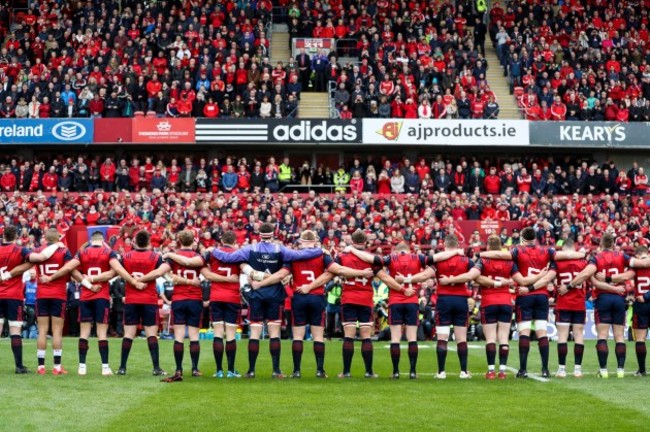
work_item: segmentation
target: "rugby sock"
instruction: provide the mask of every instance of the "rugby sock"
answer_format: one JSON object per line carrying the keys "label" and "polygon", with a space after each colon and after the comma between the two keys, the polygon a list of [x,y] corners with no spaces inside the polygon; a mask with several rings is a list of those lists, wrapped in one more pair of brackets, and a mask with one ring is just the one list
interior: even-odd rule
{"label": "rugby sock", "polygon": [[22,337],[19,335],[11,335],[11,347],[15,362],[15,366],[18,368],[24,368],[23,361],[23,352]]}
{"label": "rugby sock", "polygon": [[576,366],[580,366],[581,365],[584,351],[584,345],[582,344],[577,344],[577,342],[574,346],[574,361]]}
{"label": "rugby sock", "polygon": [[608,348],[607,341],[603,339],[598,339],[596,346],[599,364],[600,369],[607,369],[607,360],[609,352]]}
{"label": "rugby sock", "polygon": [[58,350],[53,350],[53,356],[54,366],[55,368],[60,367],[61,363],[62,354],[62,350],[60,349]]}
{"label": "rugby sock", "polygon": [[248,347],[249,361],[249,372],[255,372],[256,363],[259,352],[259,339],[249,339]]}
{"label": "rugby sock", "polygon": [[466,372],[467,372],[468,354],[468,349],[467,344],[466,342],[462,342],[457,344],[457,352],[460,364],[461,371]]}
{"label": "rugby sock", "polygon": [[538,339],[538,346],[540,354],[542,366],[544,370],[548,369],[550,348],[549,350],[549,342],[548,337],[545,336]]}
{"label": "rugby sock", "polygon": [[345,336],[342,349],[343,355],[343,374],[350,373],[351,364],[354,354],[354,340]]}
{"label": "rugby sock", "polygon": [[635,349],[636,347],[636,355],[638,363],[639,368],[639,372],[645,373],[646,371],[646,362],[647,348],[645,342],[636,342]]}
{"label": "rugby sock", "polygon": [[447,354],[447,348],[448,342],[444,340],[438,340],[436,350],[437,354],[438,366],[438,372],[440,373],[445,371],[445,366]]}
{"label": "rugby sock", "polygon": [[316,359],[317,371],[323,371],[324,369],[325,346],[324,342],[314,342],[313,348],[314,350],[315,357]]}
{"label": "rugby sock", "polygon": [[193,371],[198,370],[198,367],[200,355],[200,346],[199,341],[190,341],[190,347],[189,345],[192,368]]}
{"label": "rugby sock", "polygon": [[126,365],[128,360],[129,355],[132,345],[133,340],[129,338],[123,338],[121,352],[121,358],[120,369],[126,369]]}
{"label": "rugby sock", "polygon": [[213,352],[217,371],[223,371],[223,361],[224,349],[223,338],[219,337],[213,337]]}
{"label": "rugby sock", "polygon": [[271,338],[269,348],[272,359],[273,371],[278,373],[280,370],[280,361],[281,345],[280,338]]}
{"label": "rugby sock", "polygon": [[184,346],[183,342],[181,342],[175,341],[173,347],[174,357],[176,365],[176,371],[181,372],[182,372],[183,368]]}
{"label": "rugby sock", "polygon": [[372,374],[373,372],[373,347],[371,339],[367,338],[362,340],[362,355],[365,366],[366,372]]}
{"label": "rugby sock", "polygon": [[494,343],[487,343],[485,349],[486,349],[486,353],[488,368],[489,371],[493,371],[495,369],[496,353],[496,344]]}
{"label": "rugby sock", "polygon": [[293,372],[300,372],[301,368],[301,362],[303,351],[303,340],[294,340],[292,343],[292,352],[294,368]]}
{"label": "rugby sock", "polygon": [[88,340],[86,339],[80,338],[78,342],[79,362],[80,364],[84,364],[86,363],[87,353],[89,348],[88,347]]}
{"label": "rugby sock", "polygon": [[235,339],[226,342],[225,348],[228,366],[228,371],[233,372],[235,371],[235,360],[237,347]]}
{"label": "rugby sock", "polygon": [[39,366],[44,366],[45,362],[45,360],[46,350],[37,350],[38,367]]}
{"label": "rugby sock", "polygon": [[417,341],[413,341],[408,343],[408,351],[410,367],[410,372],[415,374],[417,363],[419,350]]}
{"label": "rugby sock", "polygon": [[509,345],[507,344],[503,344],[499,346],[499,357],[500,371],[505,371],[506,366],[508,361],[509,351]]}
{"label": "rugby sock", "polygon": [[520,369],[521,370],[527,370],[527,360],[530,347],[530,336],[520,335],[519,344]]}
{"label": "rugby sock", "polygon": [[566,364],[566,359],[568,351],[568,347],[567,343],[558,343],[557,346],[558,358],[558,362],[560,366],[565,366]]}
{"label": "rugby sock", "polygon": [[147,338],[148,347],[150,352],[153,366],[154,369],[160,369],[159,360],[159,347],[158,340],[156,336],[151,336]]}
{"label": "rugby sock", "polygon": [[401,352],[399,343],[391,343],[390,346],[390,354],[393,366],[393,374],[399,373],[399,368],[400,356]]}
{"label": "rugby sock", "polygon": [[99,340],[98,343],[99,350],[101,361],[103,365],[108,365],[109,361],[109,345],[108,340]]}
{"label": "rugby sock", "polygon": [[617,365],[619,369],[623,369],[625,364],[626,358],[626,344],[624,343],[616,343],[615,348],[615,353],[617,361]]}

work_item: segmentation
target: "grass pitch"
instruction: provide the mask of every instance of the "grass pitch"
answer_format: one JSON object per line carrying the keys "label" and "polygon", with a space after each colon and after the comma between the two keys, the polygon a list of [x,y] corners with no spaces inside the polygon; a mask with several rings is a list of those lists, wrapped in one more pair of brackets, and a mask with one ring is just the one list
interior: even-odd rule
{"label": "grass pitch", "polygon": [[[356,343],[351,380],[340,380],[335,377],[341,368],[341,342],[334,341],[326,343],[326,370],[331,378],[317,381],[311,341],[305,343],[302,380],[272,381],[268,341],[261,341],[256,380],[218,380],[211,377],[215,370],[211,341],[203,341],[200,366],[204,376],[199,378],[186,377],[184,382],[168,384],[151,375],[151,363],[145,339],[134,340],[127,376],[101,377],[96,340],[90,339],[87,376],[77,376],[77,340],[68,338],[64,343],[63,363],[70,374],[66,376],[51,375],[52,356],[49,348],[46,360],[48,375],[14,376],[9,340],[0,340],[0,384],[3,396],[0,406],[0,431],[19,431],[197,431],[221,429],[227,431],[322,431],[479,430],[500,431],[617,430],[645,430],[650,420],[650,406],[642,402],[647,394],[650,378],[635,378],[636,362],[633,343],[628,345],[627,377],[616,379],[613,344],[610,340],[609,380],[596,379],[597,364],[594,341],[587,341],[583,365],[584,378],[552,379],[545,383],[534,379],[516,380],[510,370],[506,381],[486,381],[483,376],[487,367],[482,343],[470,343],[469,366],[474,375],[471,380],[458,380],[458,360],[455,352],[450,351],[447,362],[447,381],[434,381],[433,374],[437,366],[432,342],[421,343],[418,367],[420,379],[412,382],[406,375],[397,381],[389,380],[392,369],[387,342],[375,342],[375,370],[381,377],[376,380],[364,379],[360,343]],[[173,373],[172,341],[160,340],[161,366]],[[36,369],[35,341],[25,341],[25,364],[32,370]],[[247,340],[238,343],[237,367],[241,373],[247,370]],[[291,373],[292,366],[290,342],[282,341],[282,366],[285,373]],[[111,367],[118,368],[121,340],[110,339]],[[531,345],[529,372],[539,373],[539,356],[535,343]],[[512,342],[509,364],[513,367],[518,365],[517,346]],[[557,367],[556,345],[551,344],[551,372]],[[408,358],[404,347],[401,360],[402,372],[408,372]],[[186,342],[185,369],[189,376],[190,360]],[[568,372],[573,372],[571,344],[568,359]]]}

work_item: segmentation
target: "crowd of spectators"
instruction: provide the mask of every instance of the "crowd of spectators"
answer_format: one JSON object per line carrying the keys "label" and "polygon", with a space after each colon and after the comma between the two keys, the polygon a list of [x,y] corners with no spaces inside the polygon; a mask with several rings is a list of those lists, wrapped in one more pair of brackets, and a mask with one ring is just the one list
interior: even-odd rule
{"label": "crowd of spectators", "polygon": [[87,117],[131,117],[140,113],[164,117],[283,117],[294,115],[301,90],[296,67],[290,65],[270,65],[269,60],[269,35],[272,6],[270,0],[209,2],[204,0],[139,2],[132,0],[92,1],[81,2],[42,2],[36,7],[14,15],[16,21],[5,39],[0,33],[0,118]]}
{"label": "crowd of spectators", "polygon": [[497,49],[501,65],[528,120],[650,121],[650,71],[648,67],[648,11],[646,2],[605,0],[584,2],[578,1],[563,2],[556,5],[549,2],[531,2],[516,0],[504,3],[494,2],[490,12],[490,36]]}
{"label": "crowd of spectators", "polygon": [[[619,245],[647,244],[650,237],[650,219],[644,199],[648,178],[641,167],[635,165],[628,171],[620,170],[610,161],[601,164],[591,161],[561,160],[482,161],[462,159],[451,161],[440,157],[411,164],[407,158],[396,161],[355,158],[349,166],[342,166],[333,173],[303,165],[291,169],[287,158],[278,166],[272,158],[267,162],[230,158],[210,161],[185,159],[183,166],[147,158],[141,165],[134,157],[130,168],[123,159],[115,166],[110,159],[89,161],[81,157],[77,161],[55,159],[40,169],[38,161],[10,161],[3,169],[0,214],[5,225],[11,223],[22,227],[21,241],[30,245],[37,243],[43,230],[54,223],[63,232],[73,225],[119,225],[124,235],[122,247],[130,247],[130,235],[137,229],[145,228],[153,234],[154,247],[173,246],[175,233],[184,228],[194,229],[204,248],[212,245],[226,229],[234,229],[240,243],[258,240],[260,222],[276,222],[278,238],[291,244],[303,229],[315,229],[326,247],[335,245],[356,229],[367,230],[376,246],[388,249],[399,241],[405,240],[422,249],[441,247],[444,234],[458,230],[456,222],[464,220],[520,221],[524,225],[536,226],[543,244],[557,244],[571,235],[582,246],[596,244],[605,229],[615,229]],[[289,171],[292,178],[282,178],[283,182],[334,183],[338,189],[334,194],[321,194],[313,190],[301,195],[290,186],[281,193],[266,181]],[[414,173],[417,185],[412,190],[405,180],[395,181],[402,173]],[[469,246],[482,248],[481,237],[477,234],[463,241]],[[517,241],[518,234],[505,230],[504,243]],[[49,192],[64,191],[63,196],[57,199]],[[259,185],[253,182],[256,175],[260,176]],[[90,181],[88,172],[97,172]],[[76,190],[81,194],[66,194]]]}

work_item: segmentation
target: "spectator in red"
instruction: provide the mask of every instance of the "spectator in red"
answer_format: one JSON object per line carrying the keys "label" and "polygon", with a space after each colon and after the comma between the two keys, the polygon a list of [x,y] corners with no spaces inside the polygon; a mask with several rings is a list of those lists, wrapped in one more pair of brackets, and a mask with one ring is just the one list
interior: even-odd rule
{"label": "spectator in red", "polygon": [[104,110],[104,100],[100,98],[99,93],[96,93],[93,98],[89,103],[89,110],[91,118],[101,118],[103,114]]}
{"label": "spectator in red", "polygon": [[16,188],[16,177],[12,171],[10,167],[7,167],[5,173],[0,180],[0,185],[3,191],[14,191]]}
{"label": "spectator in red", "polygon": [[56,192],[58,183],[58,175],[56,174],[55,167],[51,166],[48,172],[44,174],[42,180],[43,190],[46,192]]}
{"label": "spectator in red", "polygon": [[246,164],[239,164],[239,170],[237,173],[237,188],[240,193],[250,191],[250,180],[251,176],[247,169]]}
{"label": "spectator in red", "polygon": [[484,186],[486,193],[493,195],[501,193],[501,178],[497,174],[495,167],[491,167],[489,173],[484,180]]}
{"label": "spectator in red", "polygon": [[520,174],[517,178],[517,189],[520,193],[523,192],[530,193],[532,184],[532,176],[528,173],[526,168],[521,168]]}
{"label": "spectator in red", "polygon": [[566,120],[567,109],[566,105],[562,101],[561,96],[555,96],[554,101],[550,109],[551,110],[552,120],[557,121],[562,121]]}
{"label": "spectator in red", "polygon": [[219,116],[219,107],[217,103],[215,103],[213,98],[209,96],[208,100],[203,109],[203,115],[208,118],[215,118]]}
{"label": "spectator in red", "polygon": [[634,191],[636,195],[641,196],[645,196],[647,190],[648,184],[648,177],[645,173],[643,168],[638,168],[635,176],[634,177]]}
{"label": "spectator in red", "polygon": [[350,192],[353,193],[359,193],[363,192],[364,188],[364,181],[362,177],[361,178],[361,173],[357,170],[356,169],[353,173],[352,177],[350,180]]}
{"label": "spectator in red", "polygon": [[606,121],[616,121],[617,119],[619,109],[617,105],[613,101],[612,97],[608,97],[606,101],[605,111],[604,116]]}
{"label": "spectator in red", "polygon": [[116,169],[115,165],[110,158],[107,158],[100,168],[100,176],[101,186],[103,190],[108,192],[112,192],[114,188]]}

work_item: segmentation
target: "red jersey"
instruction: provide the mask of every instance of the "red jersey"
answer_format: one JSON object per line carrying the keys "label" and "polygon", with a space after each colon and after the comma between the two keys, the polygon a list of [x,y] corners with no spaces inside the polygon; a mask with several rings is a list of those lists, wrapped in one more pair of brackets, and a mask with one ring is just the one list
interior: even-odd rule
{"label": "red jersey", "polygon": [[[160,254],[151,250],[143,249],[134,249],[123,256],[123,265],[126,271],[136,278],[141,277],[156,269],[161,266],[164,262]],[[155,280],[146,283],[148,284],[143,290],[139,290],[127,283],[125,293],[125,304],[139,304],[158,305],[158,294]]]}
{"label": "red jersey", "polygon": [[[37,272],[37,279],[42,275],[51,276],[61,269],[66,263],[72,259],[70,251],[66,248],[59,248],[48,260],[44,261],[36,266]],[[67,300],[67,278],[60,278],[56,280],[48,283],[38,283],[37,294],[37,299],[50,299]],[[44,245],[35,252],[40,252],[50,245]]]}
{"label": "red jersey", "polygon": [[[556,251],[552,248],[521,245],[512,249],[511,253],[513,260],[517,265],[522,276],[527,277],[538,274],[548,266],[553,263]],[[548,296],[549,294],[547,290],[536,290],[530,293],[518,294],[516,295],[520,296],[537,295],[542,294]]]}
{"label": "red jersey", "polygon": [[[78,251],[74,258],[80,262],[79,271],[83,274],[91,276],[96,276],[111,269],[110,261],[117,258],[115,252],[106,246],[98,246],[90,245]],[[109,281],[100,282],[101,288],[99,292],[95,293],[88,289],[82,288],[80,300],[85,301],[100,299],[110,300]]]}
{"label": "red jersey", "polygon": [[[474,264],[470,259],[464,256],[455,256],[451,258],[434,264],[437,280],[444,276],[450,277],[453,276],[457,276],[467,272]],[[438,296],[447,295],[455,296],[470,297],[471,291],[466,283],[449,285],[442,285],[438,283],[438,287],[437,290]]]}
{"label": "red jersey", "polygon": [[[586,290],[583,283],[582,286],[571,289],[564,295],[557,295],[556,306],[557,310],[586,311]],[[555,264],[557,273],[556,280],[557,285],[568,285],[587,265],[587,261],[583,259],[557,261]]]}
{"label": "red jersey", "polygon": [[[4,271],[8,272],[26,261],[30,253],[28,249],[17,245],[13,243],[2,243],[0,246],[0,272]],[[0,299],[24,300],[24,289],[21,277],[15,277],[6,281],[0,281]]]}
{"label": "red jersey", "polygon": [[[342,288],[341,304],[352,304],[370,307],[374,306],[373,296],[374,292],[370,279],[356,277],[358,278],[345,278]],[[340,254],[337,261],[340,265],[357,270],[363,270],[371,266],[352,254],[344,252]]]}
{"label": "red jersey", "polygon": [[[325,270],[329,268],[334,262],[331,256],[325,254],[321,256],[307,260],[296,261],[291,263],[291,270],[293,277],[293,287],[294,291],[298,287],[310,284],[323,274]],[[324,295],[324,286],[319,286],[308,293],[314,295]]]}
{"label": "red jersey", "polygon": [[[210,302],[221,302],[241,304],[240,289],[239,282],[230,283],[212,282],[211,287]],[[221,276],[240,275],[240,269],[239,264],[226,264],[216,259],[211,253],[205,257],[209,270]],[[223,246],[218,249],[230,253],[232,253],[235,249],[229,246]]]}
{"label": "red jersey", "polygon": [[[606,276],[613,276],[625,272],[626,268],[629,266],[630,256],[624,253],[609,250],[605,250],[592,257],[589,261],[589,264],[596,266],[598,274],[604,272]],[[594,288],[594,299],[601,293],[607,293],[612,294],[611,292],[598,290],[600,289]],[[621,296],[625,296],[625,294],[621,294]]]}
{"label": "red jersey", "polygon": [[[202,291],[200,286],[186,285],[174,285],[173,301],[197,300],[202,301]],[[200,272],[200,267],[187,267],[179,264],[172,260],[170,264],[173,273],[181,277],[191,280],[198,279]],[[193,250],[181,249],[176,251],[177,254],[188,258],[193,258],[201,255]],[[205,260],[201,257],[204,263],[205,265]]]}
{"label": "red jersey", "polygon": [[[485,259],[483,258],[478,260],[474,266],[480,271],[482,276],[488,277],[496,281],[500,281],[507,280],[519,272],[517,264],[512,261]],[[508,286],[496,287],[485,287],[481,286],[481,308],[496,305],[506,305],[510,306],[512,303],[512,296]]]}
{"label": "red jersey", "polygon": [[644,296],[650,289],[650,268],[636,268],[635,271],[634,285],[635,289],[635,297],[640,296]]}
{"label": "red jersey", "polygon": [[[427,264],[427,257],[421,254],[415,254],[404,252],[389,254],[382,259],[383,265],[387,267],[390,274],[394,276],[398,274],[406,276],[412,276],[423,271]],[[418,295],[413,295],[409,297],[405,296],[404,293],[394,290],[389,290],[389,305],[398,304],[419,304],[419,299]],[[407,288],[414,288],[417,292],[420,288],[420,284],[412,284]]]}

